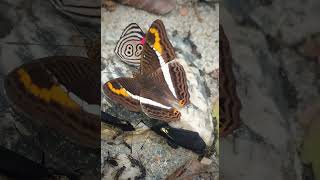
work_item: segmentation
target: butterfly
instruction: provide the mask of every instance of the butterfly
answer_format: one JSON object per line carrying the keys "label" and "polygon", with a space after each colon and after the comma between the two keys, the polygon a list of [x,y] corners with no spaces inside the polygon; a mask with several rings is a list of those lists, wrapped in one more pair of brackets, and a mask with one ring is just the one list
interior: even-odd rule
{"label": "butterfly", "polygon": [[131,65],[138,66],[140,65],[140,59],[142,58],[142,54],[143,46],[145,42],[145,35],[144,33],[138,25],[134,23],[131,23],[126,27],[121,36],[114,50],[120,59],[126,63]]}
{"label": "butterfly", "polygon": [[100,64],[86,58],[77,56],[50,56],[35,60],[31,62],[18,67],[9,73],[6,77],[4,83],[5,93],[8,101],[16,112],[25,116],[37,124],[44,125],[68,138],[72,141],[85,147],[96,148],[100,147],[100,94],[99,90],[100,84],[100,68]]}
{"label": "butterfly", "polygon": [[185,106],[190,103],[186,75],[183,66],[177,61],[174,49],[167,36],[164,24],[161,20],[154,20],[145,36],[137,24],[131,24],[125,28],[116,46],[115,51],[116,53],[122,60],[131,64],[139,65],[140,71],[135,77],[122,77],[110,80],[103,85],[103,91],[106,96],[114,102],[120,104],[130,111],[139,112],[143,111],[148,117],[168,122],[180,120],[181,114],[178,109]]}
{"label": "butterfly", "polygon": [[219,98],[220,104],[219,115],[220,113],[219,128],[219,133],[221,137],[223,137],[229,134],[239,127],[240,121],[240,115],[241,103],[237,95],[235,84],[235,78],[232,69],[232,64],[233,62],[229,45],[229,42],[225,34],[222,26],[220,24],[219,31],[219,52],[220,56],[219,61],[220,66],[219,77],[220,84],[219,89],[220,94]]}

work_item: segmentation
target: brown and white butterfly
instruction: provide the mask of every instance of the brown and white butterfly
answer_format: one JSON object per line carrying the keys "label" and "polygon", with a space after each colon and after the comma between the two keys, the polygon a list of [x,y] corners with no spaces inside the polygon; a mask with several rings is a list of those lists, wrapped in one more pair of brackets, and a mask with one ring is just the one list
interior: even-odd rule
{"label": "brown and white butterfly", "polygon": [[[183,66],[177,61],[173,46],[171,44],[167,36],[163,22],[160,20],[155,20],[152,24],[145,36],[145,41],[138,38],[134,41],[126,41],[126,47],[133,46],[138,47],[141,45],[136,42],[142,42],[143,46],[141,54],[137,53],[134,65],[139,62],[140,68],[140,73],[134,77],[130,78],[126,77],[122,77],[115,79],[109,81],[103,85],[103,91],[108,98],[115,102],[120,104],[129,110],[137,112],[142,111],[149,117],[168,122],[180,120],[181,114],[178,109],[188,104],[190,95],[189,95],[186,76]],[[121,44],[125,36],[131,37],[129,35],[137,36],[137,34],[143,34],[131,29],[133,28],[142,30],[135,24],[130,24],[124,31],[117,45],[117,48]],[[115,51],[121,57],[118,53],[123,51]],[[134,61],[128,61],[128,63],[132,63]],[[139,50],[137,47],[135,50]]]}

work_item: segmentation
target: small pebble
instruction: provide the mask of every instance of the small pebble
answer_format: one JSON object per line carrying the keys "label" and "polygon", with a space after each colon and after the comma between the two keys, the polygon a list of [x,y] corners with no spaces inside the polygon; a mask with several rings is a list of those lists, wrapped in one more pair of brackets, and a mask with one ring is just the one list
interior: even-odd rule
{"label": "small pebble", "polygon": [[182,6],[179,11],[180,15],[183,16],[187,16],[188,14],[188,8],[186,6]]}

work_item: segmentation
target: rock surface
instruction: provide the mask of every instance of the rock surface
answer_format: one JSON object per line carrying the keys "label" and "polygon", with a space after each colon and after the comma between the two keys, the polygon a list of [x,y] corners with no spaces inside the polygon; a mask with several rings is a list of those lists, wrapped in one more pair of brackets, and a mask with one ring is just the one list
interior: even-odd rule
{"label": "rock surface", "polygon": [[[187,76],[190,95],[192,104],[186,108],[182,110],[182,118],[180,122],[172,123],[169,125],[176,127],[197,131],[207,144],[211,146],[214,139],[213,120],[211,113],[213,99],[218,96],[217,82],[209,74],[219,67],[218,60],[218,17],[219,13],[218,8],[213,8],[204,3],[196,3],[194,8],[191,1],[177,1],[177,5],[175,9],[165,16],[159,16],[129,7],[120,5],[112,13],[102,9],[102,30],[101,34],[102,40],[102,60],[101,83],[103,84],[112,79],[119,77],[132,77],[132,75],[137,69],[126,64],[117,57],[113,50],[124,28],[129,24],[135,22],[146,32],[153,21],[157,19],[161,19],[165,25],[169,39],[176,50],[180,63],[184,66]],[[128,133],[123,135],[132,146],[132,152],[125,146],[121,144],[115,145],[110,145],[102,140],[102,158],[107,156],[107,150],[113,157],[123,153],[130,154],[135,158],[140,160],[146,169],[146,179],[162,179],[174,171],[188,160],[196,158],[197,155],[188,150],[182,148],[174,149],[167,145],[164,139],[150,130],[140,123],[135,133]],[[131,122],[134,126],[142,121],[148,123],[148,117],[142,113],[133,113],[114,103],[102,95],[102,109],[107,112],[121,119]],[[179,15],[179,9],[187,7],[190,12],[185,16]],[[196,8],[199,18],[195,13]]]}

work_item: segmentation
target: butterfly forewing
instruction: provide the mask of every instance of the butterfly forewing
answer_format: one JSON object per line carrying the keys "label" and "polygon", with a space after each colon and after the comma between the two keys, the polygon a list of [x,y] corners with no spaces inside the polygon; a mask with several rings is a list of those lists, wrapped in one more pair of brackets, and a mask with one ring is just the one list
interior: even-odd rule
{"label": "butterfly forewing", "polygon": [[[147,74],[148,72],[152,72],[164,64],[176,58],[174,49],[167,36],[166,30],[164,25],[162,21],[160,20],[155,20],[152,24],[151,26],[146,34],[146,42],[144,46],[143,54],[141,64],[141,70],[142,74]],[[152,64],[150,65],[144,65],[144,63],[148,64]]]}
{"label": "butterfly forewing", "polygon": [[143,57],[141,59],[141,63],[140,68],[141,74],[145,74],[143,75],[149,74],[153,72],[159,68],[160,68],[160,62],[158,56],[151,46],[146,43],[144,46],[143,53]]}
{"label": "butterfly forewing", "polygon": [[126,108],[131,111],[135,111],[136,112],[141,111],[140,103],[139,99],[141,88],[139,82],[134,78],[118,78],[109,81],[103,85],[103,91],[106,96],[111,99],[115,102],[119,104],[120,104]]}
{"label": "butterfly forewing", "polygon": [[99,74],[99,66],[86,58],[76,57],[47,57],[21,66],[14,70],[6,76],[5,83],[5,91],[9,101],[17,112],[25,115],[38,124],[43,124],[52,129],[67,137],[74,142],[85,146],[94,147],[98,147],[100,143],[97,138],[99,134],[100,125],[99,121],[100,103],[99,89],[100,83],[98,78]]}
{"label": "butterfly forewing", "polygon": [[140,27],[136,24],[132,23],[126,27],[121,36],[115,48],[115,52],[120,58],[120,59],[128,64],[138,66],[140,65],[140,60],[142,56],[143,44],[144,36],[145,36],[143,32]]}
{"label": "butterfly forewing", "polygon": [[60,84],[64,86],[71,92],[82,98],[86,103],[91,104],[99,104],[99,100],[100,96],[97,89],[100,89],[99,77],[100,76],[99,71],[99,64],[88,62],[89,61],[85,58],[76,57],[78,58],[76,60],[72,58],[59,61],[64,57],[56,57],[53,59],[46,59],[43,65],[59,82]]}

